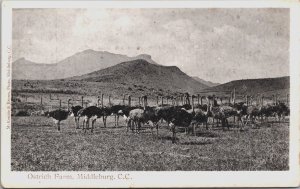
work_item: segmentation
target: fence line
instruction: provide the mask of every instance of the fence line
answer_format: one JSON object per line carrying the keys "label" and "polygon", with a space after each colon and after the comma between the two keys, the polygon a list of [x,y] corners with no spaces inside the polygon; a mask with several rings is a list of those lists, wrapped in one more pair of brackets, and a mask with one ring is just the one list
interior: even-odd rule
{"label": "fence line", "polygon": [[[143,104],[142,97],[144,96],[133,97],[127,94],[120,95],[121,98],[116,99],[112,99],[112,95],[106,95],[107,98],[104,98],[105,94],[101,93],[101,96],[88,96],[70,95],[66,94],[62,95],[56,95],[55,99],[53,94],[41,94],[37,99],[35,95],[20,94],[19,92],[17,95],[13,95],[12,98],[17,98],[22,97],[25,103],[30,103],[39,104],[44,107],[53,107],[64,108],[78,104],[82,106],[82,107],[86,107],[93,104],[94,105],[103,107],[104,106],[110,106],[114,104],[133,105],[138,105],[142,106]],[[218,91],[218,93],[229,93],[226,96],[222,95],[218,96],[213,94],[206,96],[200,94],[211,93],[213,92],[202,92],[195,95],[191,95],[187,93],[179,95],[170,96],[156,95],[151,97],[153,97],[149,104],[164,105],[169,105],[190,104],[192,98],[197,98],[198,104],[204,104],[207,98],[212,98],[218,102],[225,103],[229,103],[246,102],[246,104],[263,104],[271,102],[277,104],[279,101],[284,102],[289,106],[289,94],[287,94],[282,98],[283,95],[276,94],[266,96],[262,93],[254,95],[246,95],[236,94],[235,88],[233,91]],[[205,98],[204,103],[203,98]]]}

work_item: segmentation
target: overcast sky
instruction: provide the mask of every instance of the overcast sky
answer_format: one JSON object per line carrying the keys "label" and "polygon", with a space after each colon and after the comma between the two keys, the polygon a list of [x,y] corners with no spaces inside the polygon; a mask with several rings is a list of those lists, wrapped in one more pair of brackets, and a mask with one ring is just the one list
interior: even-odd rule
{"label": "overcast sky", "polygon": [[23,57],[31,61],[41,63],[54,63],[83,50],[90,49],[134,56],[141,54],[150,54],[153,60],[162,65],[176,65],[183,71],[191,76],[197,76],[206,80],[223,83],[231,80],[253,78],[285,76],[289,74],[289,9],[283,9],[14,9],[13,14],[13,60]]}

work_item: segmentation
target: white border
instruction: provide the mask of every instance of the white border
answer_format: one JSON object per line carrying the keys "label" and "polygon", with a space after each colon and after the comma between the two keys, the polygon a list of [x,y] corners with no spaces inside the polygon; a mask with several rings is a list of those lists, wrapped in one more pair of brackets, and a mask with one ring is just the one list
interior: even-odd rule
{"label": "white border", "polygon": [[[5,187],[13,188],[24,187],[91,187],[195,187],[262,187],[268,187],[299,186],[300,171],[299,166],[299,139],[300,105],[299,101],[300,87],[299,83],[300,61],[300,5],[295,1],[200,1],[50,1],[6,1],[2,3],[2,38],[1,81],[1,184]],[[133,179],[129,180],[65,180],[61,181],[57,180],[43,180],[27,179],[28,172],[10,172],[11,154],[11,130],[7,128],[7,117],[10,114],[7,112],[8,94],[7,86],[9,87],[8,78],[8,70],[6,66],[11,62],[7,48],[12,46],[12,8],[100,8],[105,8],[272,8],[290,8],[290,69],[291,81],[290,102],[291,106],[290,145],[290,171],[250,171],[197,171],[191,172],[187,171],[165,172],[105,172],[105,174],[111,174],[118,176],[119,173],[124,174],[129,173]],[[68,174],[76,176],[78,172],[37,172],[47,174],[45,173],[56,174],[54,173]]]}

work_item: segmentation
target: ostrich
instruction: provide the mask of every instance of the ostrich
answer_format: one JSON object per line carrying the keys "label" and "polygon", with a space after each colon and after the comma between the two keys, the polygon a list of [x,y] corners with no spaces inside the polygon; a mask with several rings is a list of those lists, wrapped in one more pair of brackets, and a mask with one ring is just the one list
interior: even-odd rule
{"label": "ostrich", "polygon": [[233,104],[228,105],[232,107],[236,110],[236,115],[234,115],[234,123],[236,122],[235,117],[237,117],[237,120],[238,126],[239,128],[241,124],[243,127],[243,124],[242,117],[246,115],[247,115],[247,104],[246,106],[244,102],[238,102],[240,103],[235,103],[232,105]]}
{"label": "ostrich", "polygon": [[[264,116],[267,122],[268,122],[268,118],[274,116],[278,118],[279,124],[282,117],[283,119],[285,115],[289,115],[289,111],[290,111],[288,107],[284,103],[280,102],[276,103],[278,104],[270,105],[269,104],[267,105],[261,106],[259,110],[260,110],[260,114],[261,118],[262,121]],[[272,122],[271,123],[272,125]]]}
{"label": "ostrich", "polygon": [[288,116],[290,112],[289,107],[285,104],[281,102],[278,102],[274,109],[275,113],[278,118],[279,123],[280,123],[281,118],[284,122],[285,116]]}
{"label": "ostrich", "polygon": [[[104,106],[103,99],[104,101],[104,94],[101,94],[101,97],[99,96],[98,95],[97,108],[101,110],[102,114],[99,118],[102,116],[103,120],[104,127],[106,128],[106,125],[107,117],[111,115],[112,114],[111,109],[112,108]],[[109,107],[112,103],[111,102],[111,95],[108,96],[108,101],[109,101],[108,103]],[[101,107],[100,104],[100,100],[101,102]]]}
{"label": "ostrich", "polygon": [[[180,106],[169,106],[171,105],[165,106],[159,106],[154,108],[155,113],[156,117],[156,118],[153,119],[159,119],[164,120],[168,123],[166,124],[169,125],[171,120],[172,120],[174,116],[174,112],[181,109],[187,110],[191,110],[192,108],[193,107],[189,104],[184,104]],[[158,126],[156,123],[157,128],[158,130]]]}
{"label": "ostrich", "polygon": [[[227,118],[231,117],[232,116],[237,115],[237,113],[236,109],[230,106],[226,105],[218,105],[214,99],[213,99],[214,104],[207,103],[211,105],[209,105],[209,116],[213,117],[214,119],[221,120],[222,126],[224,131],[224,129],[226,125],[229,131],[229,126]],[[209,97],[208,100],[207,98],[208,102],[209,102]]]}
{"label": "ostrich", "polygon": [[52,117],[54,121],[54,122],[57,126],[58,131],[60,131],[60,122],[67,119],[69,114],[69,111],[59,109],[57,110],[46,112],[46,114],[44,114],[48,117]]}
{"label": "ostrich", "polygon": [[228,122],[227,120],[223,110],[222,111],[221,107],[217,106],[219,107],[213,107],[211,104],[209,110],[209,115],[212,115],[210,116],[214,118],[212,119],[221,120],[222,126],[224,130],[224,127],[227,125],[228,130],[229,128]]}
{"label": "ostrich", "polygon": [[248,105],[250,106],[246,106],[246,107],[243,111],[244,116],[245,120],[243,121],[242,119],[242,126],[248,125],[247,124],[249,120],[252,124],[252,125],[255,124],[255,123],[256,118],[260,115],[260,111],[259,108],[253,105]]}
{"label": "ostrich", "polygon": [[[192,123],[193,132],[195,136],[195,127],[199,125],[201,123],[205,123],[207,131],[208,129],[208,125],[207,123],[208,119],[208,115],[209,109],[207,105],[206,106],[202,105],[203,106],[199,105],[197,106],[200,108],[194,108],[194,94],[192,97],[192,109],[191,113],[193,117],[192,120],[191,125]],[[206,111],[202,110],[206,107]]]}
{"label": "ostrich", "polygon": [[[92,122],[92,124],[91,131],[92,133],[94,128],[94,124],[96,120],[96,119],[100,118],[105,115],[102,108],[99,108],[95,106],[91,106],[86,108],[85,108],[80,111],[79,114],[80,117],[84,117],[83,125],[83,129],[86,133],[86,131],[89,127],[89,121],[91,118]],[[86,128],[85,126],[86,124]]]}
{"label": "ostrich", "polygon": [[176,127],[179,126],[187,128],[189,128],[192,120],[193,119],[193,115],[185,110],[185,109],[180,108],[182,109],[173,109],[173,110],[169,116],[171,117],[171,119],[169,125],[170,128],[173,134],[172,139],[172,143],[175,143],[176,135]]}
{"label": "ostrich", "polygon": [[112,113],[110,109],[110,108],[103,106],[105,107],[98,108],[102,111],[102,115],[101,115],[103,119],[103,123],[105,128],[106,128],[107,118],[107,117],[111,115]]}
{"label": "ostrich", "polygon": [[125,108],[126,110],[126,106],[124,105],[114,105],[109,108],[111,115],[113,115],[115,118],[115,127],[119,126],[119,117],[121,113]]}
{"label": "ostrich", "polygon": [[[261,118],[261,123],[266,122],[268,123],[269,117],[273,116],[274,114],[274,106],[267,104],[268,105],[263,105],[258,107],[259,111],[259,115]],[[263,119],[264,118],[266,119]]]}
{"label": "ostrich", "polygon": [[163,107],[159,106],[161,107],[156,107],[155,109],[157,117],[159,117],[161,119],[166,121],[169,126],[169,124],[170,122],[173,117],[173,114],[176,109],[180,109],[184,107],[182,106],[175,107],[173,106],[161,106]]}
{"label": "ostrich", "polygon": [[193,102],[191,104],[192,108],[190,109],[186,109],[182,107],[182,109],[186,111],[187,112],[192,115],[193,119],[192,118],[192,123],[191,123],[193,127],[192,126],[194,135],[195,133],[195,128],[196,124],[198,126],[199,123],[206,123],[206,127],[208,130],[207,122],[208,109],[206,109],[207,111],[205,112],[201,109],[200,108],[200,107],[203,108],[201,105],[198,105],[198,108],[195,108],[194,101],[194,97],[196,96],[192,95],[191,101]]}
{"label": "ostrich", "polygon": [[131,106],[131,97],[129,94],[128,99],[128,106],[125,105],[125,95],[124,94],[123,103],[124,105],[115,105],[109,108],[110,111],[112,115],[115,115],[115,127],[117,124],[118,126],[119,116],[122,116],[125,120],[126,123],[128,123],[129,117],[129,112],[134,109],[142,109],[142,107],[140,105],[136,106]]}
{"label": "ostrich", "polygon": [[[190,113],[191,105],[189,104],[184,104],[181,106],[169,106],[155,107],[154,110],[155,114],[154,115],[154,120],[164,119],[168,124],[169,127],[173,134],[172,141],[172,143],[175,143],[176,135],[176,127],[180,126],[182,127],[189,128],[192,120],[193,119],[193,115]],[[157,132],[158,130],[158,124],[156,124],[157,128]]]}
{"label": "ostrich", "polygon": [[147,96],[143,96],[142,98],[143,102],[143,109],[139,108],[135,108],[131,110],[130,110],[128,119],[129,119],[128,123],[127,132],[130,126],[133,132],[136,127],[137,133],[139,133],[141,126],[141,124],[144,124],[149,122],[150,121],[152,122],[151,131],[153,135],[153,129],[155,125],[157,129],[157,135],[158,133],[158,122],[160,119],[156,107],[147,107]]}
{"label": "ostrich", "polygon": [[[221,105],[218,105],[216,100],[215,99],[215,95],[210,95],[206,97],[207,104],[206,105],[210,110],[210,106],[212,103],[213,107],[218,107]],[[217,128],[219,125],[219,119],[218,119],[212,115],[211,111],[209,111],[208,116],[208,117],[212,117],[212,125],[213,127],[216,119],[217,122]]]}
{"label": "ostrich", "polygon": [[[109,96],[109,107],[108,107],[105,109],[104,109],[107,113],[108,114],[109,112],[109,115],[106,115],[104,118],[103,116],[104,120],[105,121],[103,122],[107,122],[106,121],[107,116],[111,115],[114,116],[115,120],[115,127],[119,126],[119,120],[120,112],[126,108],[125,103],[125,99],[126,95],[123,95],[123,105],[112,105],[111,100],[110,101],[111,96]],[[130,95],[129,97],[128,102],[129,104],[130,99]],[[106,127],[106,123],[105,124]],[[102,107],[103,109],[103,106]]]}
{"label": "ostrich", "polygon": [[192,120],[193,132],[195,135],[195,127],[199,125],[200,123],[205,124],[206,128],[207,131],[208,129],[208,111],[209,113],[208,106],[206,111],[204,111],[200,109],[195,109],[194,112],[193,118]]}
{"label": "ostrich", "polygon": [[[140,124],[145,122],[144,111],[143,109],[134,109],[129,112],[129,120],[127,129],[127,133],[130,126],[133,133],[135,129],[136,129],[138,134],[141,126],[142,125]],[[137,130],[136,128],[137,126]]]}
{"label": "ostrich", "polygon": [[37,111],[31,112],[30,116],[41,116],[45,115],[45,112],[42,110]]}
{"label": "ostrich", "polygon": [[145,118],[146,116],[146,120],[151,121],[153,125],[151,128],[151,132],[153,133],[153,128],[156,127],[157,134],[158,136],[158,130],[159,124],[158,126],[159,119],[160,121],[162,117],[161,116],[161,107],[146,107],[144,113]]}
{"label": "ostrich", "polygon": [[279,120],[278,121],[280,124],[280,120],[285,118],[284,117],[284,116],[289,115],[289,107],[284,104],[284,103],[277,101],[276,103],[272,105],[268,105],[264,106],[261,108],[261,112],[262,116],[266,116],[265,117],[268,121],[268,117],[274,117]]}
{"label": "ostrich", "polygon": [[80,118],[79,114],[81,114],[81,109],[82,111],[83,107],[79,105],[75,106],[72,106],[71,109],[71,113],[70,111],[71,115],[70,116],[75,118],[75,121],[76,129],[79,129],[80,128],[79,124],[79,120]]}

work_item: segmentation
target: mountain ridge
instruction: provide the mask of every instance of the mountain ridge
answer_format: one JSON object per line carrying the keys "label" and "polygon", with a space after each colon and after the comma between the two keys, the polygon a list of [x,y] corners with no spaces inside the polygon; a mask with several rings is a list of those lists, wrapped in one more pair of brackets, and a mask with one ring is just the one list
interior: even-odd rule
{"label": "mountain ridge", "polygon": [[208,91],[206,92],[213,91],[221,91],[219,92],[226,91],[231,91],[235,88],[236,92],[240,94],[252,94],[268,92],[280,90],[284,90],[282,89],[288,90],[290,87],[290,76],[283,76],[281,77],[269,78],[265,78],[245,79],[235,80],[222,84],[212,87],[204,89],[203,91]]}
{"label": "mountain ridge", "polygon": [[142,59],[138,59],[136,60],[128,61],[120,63],[114,66],[92,72],[84,75],[67,78],[67,80],[76,80],[94,82],[122,83],[126,83],[128,85],[141,85],[149,87],[147,88],[170,90],[170,91],[187,92],[185,91],[194,92],[208,87],[207,86],[195,80],[182,71],[176,66],[165,66],[157,64],[152,64]]}
{"label": "mountain ridge", "polygon": [[117,64],[121,62],[133,60],[138,59],[144,59],[153,64],[158,64],[153,60],[149,54],[142,54],[132,57],[127,56],[125,55],[112,53],[107,51],[97,51],[90,49],[88,49],[83,51],[75,53],[75,54],[55,63],[38,63],[28,60],[23,57],[16,60],[12,63],[13,70],[12,74],[12,78],[18,80],[22,79],[33,80],[44,80],[61,79],[79,75],[77,73],[84,74],[89,73],[95,70],[103,69]]}
{"label": "mountain ridge", "polygon": [[219,85],[220,85],[220,83],[216,83],[209,81],[207,81],[198,77],[199,76],[193,76],[192,78],[199,82],[204,84],[208,86],[209,87],[213,87]]}

